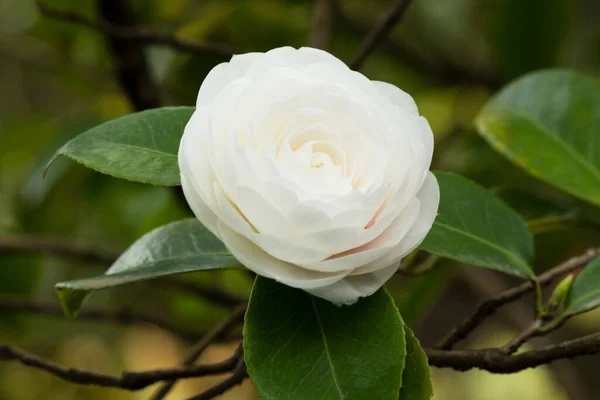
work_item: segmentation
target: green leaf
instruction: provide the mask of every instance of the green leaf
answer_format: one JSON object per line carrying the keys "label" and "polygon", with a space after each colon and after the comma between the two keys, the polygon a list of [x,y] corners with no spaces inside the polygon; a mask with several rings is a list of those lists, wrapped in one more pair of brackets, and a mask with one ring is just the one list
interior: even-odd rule
{"label": "green leaf", "polygon": [[177,156],[180,140],[187,122],[194,111],[194,107],[164,107],[135,113],[112,120],[95,127],[79,135],[62,146],[57,152],[49,165],[60,155],[65,155],[99,172],[123,179],[150,184],[172,186],[180,184]]}
{"label": "green leaf", "polygon": [[92,291],[102,289],[109,288],[174,274],[221,268],[234,267],[240,265],[219,240],[195,219],[188,219],[168,224],[155,229],[143,236],[129,247],[102,276],[86,279],[60,283],[55,286],[66,313],[73,317],[80,308],[83,302]]}
{"label": "green leaf", "polygon": [[338,307],[326,301],[312,296],[301,290],[288,287],[269,279],[258,277],[255,282],[246,316],[244,331],[244,352],[249,374],[261,398],[268,400],[293,399],[311,399],[396,400],[400,389],[405,355],[405,345],[403,323],[390,295],[383,289],[351,306]]}
{"label": "green leaf", "polygon": [[512,83],[488,102],[475,121],[481,135],[498,151],[531,174],[573,195],[596,205],[600,205],[600,140],[598,130],[600,123],[600,83],[594,79],[575,72],[564,70],[549,70],[531,74]]}
{"label": "green leaf", "polygon": [[591,225],[580,216],[580,210],[574,205],[561,203],[558,200],[541,193],[533,192],[525,189],[513,187],[503,187],[494,189],[494,194],[514,210],[521,215],[526,222],[529,230],[532,234],[537,234],[552,231],[577,227],[583,227]]}
{"label": "green leaf", "polygon": [[600,306],[600,257],[597,257],[582,270],[573,281],[565,304],[564,313],[565,316],[571,316],[589,311]]}
{"label": "green leaf", "polygon": [[433,395],[433,386],[431,380],[431,372],[428,363],[427,357],[418,340],[410,329],[406,325],[404,326],[406,345],[406,352],[405,367],[403,373],[402,380],[403,384],[400,390],[399,400],[429,400]]}
{"label": "green leaf", "polygon": [[429,233],[421,247],[425,251],[468,264],[493,269],[524,278],[533,278],[534,274],[530,266],[533,256],[533,240],[524,222],[517,213],[505,205],[484,188],[458,175],[439,172],[435,174],[439,184],[441,195],[438,215]]}

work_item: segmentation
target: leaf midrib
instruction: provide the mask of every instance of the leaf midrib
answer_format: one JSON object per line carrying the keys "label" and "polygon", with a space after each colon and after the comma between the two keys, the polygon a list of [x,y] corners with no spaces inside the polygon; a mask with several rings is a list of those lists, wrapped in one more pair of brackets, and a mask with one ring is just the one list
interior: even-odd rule
{"label": "leaf midrib", "polygon": [[111,146],[129,148],[134,149],[140,151],[152,153],[168,157],[177,159],[177,155],[174,153],[169,153],[161,151],[157,149],[153,149],[149,147],[145,147],[118,142],[113,142],[106,140],[104,140],[98,143],[105,146]]}
{"label": "leaf midrib", "polygon": [[516,262],[519,266],[524,267],[528,273],[528,277],[532,277],[533,275],[531,272],[530,266],[520,258],[518,257],[508,250],[502,247],[473,234],[456,228],[450,225],[437,221],[433,224],[463,235],[484,244],[497,250],[504,254],[512,260]]}
{"label": "leaf midrib", "polygon": [[326,354],[333,380],[333,381],[341,399],[345,399],[345,397],[338,382],[334,367],[333,362],[331,358],[328,344],[321,319],[319,314],[317,305],[316,305],[314,297],[311,296],[311,303],[315,313],[316,317],[320,330]]}

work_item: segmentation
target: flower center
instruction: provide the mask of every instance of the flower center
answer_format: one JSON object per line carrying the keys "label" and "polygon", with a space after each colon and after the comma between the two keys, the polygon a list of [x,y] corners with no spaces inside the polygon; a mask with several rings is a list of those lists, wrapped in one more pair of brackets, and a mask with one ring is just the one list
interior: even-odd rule
{"label": "flower center", "polygon": [[334,165],[334,161],[332,159],[328,154],[320,152],[313,152],[311,156],[311,162],[310,164],[312,168],[320,168],[324,166],[330,165]]}

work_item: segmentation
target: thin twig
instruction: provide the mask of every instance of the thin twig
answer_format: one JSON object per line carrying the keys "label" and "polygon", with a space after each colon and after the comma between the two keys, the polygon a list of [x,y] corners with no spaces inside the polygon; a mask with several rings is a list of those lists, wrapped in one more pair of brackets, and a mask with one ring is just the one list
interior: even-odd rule
{"label": "thin twig", "polygon": [[561,359],[571,359],[578,356],[595,354],[600,352],[600,332],[557,344],[547,346],[513,355],[507,355],[498,349],[464,350],[453,350],[425,349],[431,366],[443,368],[450,368],[461,371],[477,368],[495,373],[513,373],[546,364]]}
{"label": "thin twig", "polygon": [[132,391],[139,390],[161,381],[175,379],[192,378],[220,374],[230,371],[238,364],[239,356],[229,358],[221,362],[213,364],[188,366],[184,368],[180,367],[153,370],[141,372],[124,372],[119,376],[105,375],[86,370],[69,367],[65,367],[7,344],[0,344],[0,361],[17,361],[24,365],[42,370],[63,380],[76,384],[118,388]]}
{"label": "thin twig", "polygon": [[240,359],[236,367],[233,371],[231,376],[228,377],[219,383],[209,388],[203,392],[187,400],[208,400],[220,395],[238,385],[242,383],[248,375],[245,364],[243,359]]}
{"label": "thin twig", "polygon": [[[115,262],[119,255],[118,253],[114,252],[95,249],[73,243],[66,238],[62,238],[49,236],[29,236],[22,235],[18,236],[8,236],[0,237],[0,252],[31,252],[57,256],[87,263],[110,265]],[[186,292],[226,307],[231,307],[241,303],[244,299],[218,288],[204,287],[173,277],[166,277],[160,279],[148,281],[148,284],[163,288],[168,287]]]}
{"label": "thin twig", "polygon": [[[115,79],[135,110],[140,111],[160,107],[162,102],[160,90],[155,80],[150,73],[150,67],[143,47],[138,41],[113,35],[105,32],[105,39],[112,56],[115,67],[114,72]],[[137,18],[129,0],[97,0],[97,5],[99,17],[101,23],[121,29],[137,29]]]}
{"label": "thin twig", "polygon": [[376,24],[364,39],[357,50],[354,60],[350,64],[350,68],[356,70],[360,69],[367,58],[379,43],[384,40],[401,20],[412,0],[398,0],[392,7]]}
{"label": "thin twig", "polygon": [[[452,348],[456,343],[465,338],[485,320],[489,316],[495,313],[498,308],[519,298],[523,295],[533,290],[534,286],[530,280],[520,285],[505,291],[499,295],[490,299],[485,300],[477,305],[472,315],[464,320],[447,334],[435,347],[437,349],[447,350]],[[564,262],[542,274],[538,278],[540,284],[546,285],[556,278],[562,275],[573,271],[590,262],[591,260],[600,255],[600,248],[593,248],[587,250],[584,254],[570,259]]]}
{"label": "thin twig", "polygon": [[[167,320],[154,316],[138,313],[125,309],[110,310],[102,309],[87,308],[78,314],[78,320],[106,322],[124,325],[129,325],[150,324],[169,332],[188,341],[197,340],[201,333],[191,331],[175,326]],[[12,312],[10,311],[37,313],[50,316],[66,318],[60,304],[54,302],[9,296],[0,294],[0,311],[5,312]]]}
{"label": "thin twig", "polygon": [[[212,330],[203,337],[200,341],[190,348],[181,366],[183,368],[194,364],[198,358],[206,349],[213,342],[225,336],[238,324],[242,321],[246,310],[246,303],[243,303],[236,308],[230,315]],[[152,396],[151,400],[161,400],[166,396],[175,384],[176,380],[167,382]]]}
{"label": "thin twig", "polygon": [[177,38],[172,36],[160,33],[144,27],[122,27],[99,21],[94,21],[74,12],[56,9],[38,0],[37,4],[41,12],[45,15],[53,18],[80,25],[118,38],[137,41],[139,44],[166,46],[177,50],[200,54],[209,53],[217,54],[225,56],[230,56],[238,51],[234,46],[226,44],[207,41],[200,43]]}
{"label": "thin twig", "polygon": [[[127,390],[138,390],[160,381],[215,375],[230,371],[235,368],[235,374],[230,378],[210,389],[209,395],[217,395],[219,390],[225,390],[242,381],[245,373],[241,366],[241,358],[238,351],[228,359],[219,363],[206,365],[193,365],[168,369],[161,369],[142,372],[125,372],[120,376],[105,375],[85,370],[65,367],[26,352],[10,345],[0,344],[0,361],[17,361],[25,365],[42,370],[63,380],[77,384],[119,388]],[[546,364],[561,359],[569,359],[583,355],[591,355],[600,352],[600,332],[584,337],[514,355],[507,355],[496,349],[468,350],[449,350],[425,349],[431,366],[453,369],[463,371],[476,368],[496,373],[512,373]],[[208,399],[212,397],[195,397]]]}
{"label": "thin twig", "polygon": [[336,0],[314,0],[312,28],[310,32],[309,43],[311,47],[317,48],[325,50],[329,50],[332,44],[334,23],[335,16]]}
{"label": "thin twig", "polygon": [[61,238],[45,236],[22,236],[16,236],[0,237],[0,252],[31,252],[51,255],[74,259],[78,261],[105,264],[111,264],[117,259],[118,254],[108,251],[95,249],[79,245]]}
{"label": "thin twig", "polygon": [[513,339],[502,347],[500,350],[503,354],[509,355],[513,354],[518,351],[520,347],[532,338],[540,334],[540,329],[542,326],[544,321],[541,319],[536,319],[530,326],[520,333]]}

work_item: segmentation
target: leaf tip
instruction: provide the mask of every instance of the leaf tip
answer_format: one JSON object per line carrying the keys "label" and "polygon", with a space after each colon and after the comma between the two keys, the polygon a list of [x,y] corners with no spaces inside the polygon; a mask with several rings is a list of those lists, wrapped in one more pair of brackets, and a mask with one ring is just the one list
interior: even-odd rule
{"label": "leaf tip", "polygon": [[60,283],[55,285],[55,289],[61,303],[62,308],[66,316],[72,319],[76,317],[84,302],[87,298],[90,292],[83,290],[73,289],[68,287]]}

